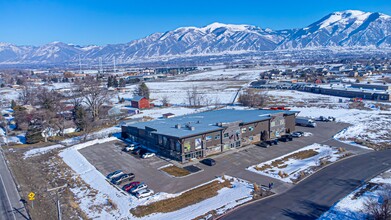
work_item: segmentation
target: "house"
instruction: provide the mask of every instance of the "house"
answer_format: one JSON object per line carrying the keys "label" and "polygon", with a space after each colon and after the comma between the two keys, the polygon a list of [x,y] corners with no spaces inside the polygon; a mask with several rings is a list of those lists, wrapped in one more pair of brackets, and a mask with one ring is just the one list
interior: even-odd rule
{"label": "house", "polygon": [[136,96],[131,99],[131,107],[141,109],[146,109],[151,107],[150,103],[148,99],[142,96]]}
{"label": "house", "polygon": [[194,158],[203,158],[208,156],[262,141],[273,139],[277,139],[282,136],[295,130],[295,120],[297,111],[281,110],[245,110],[223,109],[221,110],[211,111],[181,116],[170,118],[138,123],[122,126],[122,138],[138,142],[149,148],[154,150],[159,154],[166,157],[183,162],[187,162]]}

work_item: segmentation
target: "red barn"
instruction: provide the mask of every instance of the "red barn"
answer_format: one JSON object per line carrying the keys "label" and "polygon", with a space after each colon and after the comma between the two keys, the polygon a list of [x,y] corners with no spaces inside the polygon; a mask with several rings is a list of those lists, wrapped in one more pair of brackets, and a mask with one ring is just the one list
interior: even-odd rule
{"label": "red barn", "polygon": [[146,109],[151,107],[151,106],[148,99],[142,96],[136,96],[131,99],[131,106],[135,108],[142,109]]}

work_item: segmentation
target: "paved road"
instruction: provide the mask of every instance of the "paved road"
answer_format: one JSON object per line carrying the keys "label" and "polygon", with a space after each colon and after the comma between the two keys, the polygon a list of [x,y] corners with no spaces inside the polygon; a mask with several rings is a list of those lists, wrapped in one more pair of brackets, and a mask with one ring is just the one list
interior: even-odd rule
{"label": "paved road", "polygon": [[363,180],[368,180],[382,172],[391,168],[391,150],[377,152],[372,152],[347,159],[334,164],[316,173],[286,192],[274,197],[267,199],[242,207],[222,218],[223,219],[308,219],[317,219],[323,213],[329,209],[333,204],[353,191],[361,184]]}
{"label": "paved road", "polygon": [[0,220],[13,220],[28,219],[23,205],[20,201],[20,197],[6,163],[3,156],[2,152],[0,152]]}

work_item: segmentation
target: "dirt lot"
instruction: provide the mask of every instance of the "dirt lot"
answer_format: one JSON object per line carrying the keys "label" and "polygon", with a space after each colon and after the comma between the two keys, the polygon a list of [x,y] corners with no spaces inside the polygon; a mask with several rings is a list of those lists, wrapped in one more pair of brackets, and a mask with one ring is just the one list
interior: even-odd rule
{"label": "dirt lot", "polygon": [[[11,149],[13,148],[5,150],[6,157],[10,163],[10,167],[17,180],[21,192],[21,197],[28,201],[27,196],[29,192],[33,192],[37,195],[33,205],[30,201],[27,207],[32,218],[33,219],[57,219],[57,215],[56,198],[55,193],[51,193],[47,192],[47,189],[63,185],[66,183],[70,186],[77,184],[77,180],[72,180],[70,170],[68,166],[64,164],[55,151],[42,155],[29,158],[25,160],[23,159],[23,153],[27,150],[23,149]],[[70,190],[66,189],[61,192],[60,200],[63,218],[64,219],[87,219],[74,200],[73,194]]]}

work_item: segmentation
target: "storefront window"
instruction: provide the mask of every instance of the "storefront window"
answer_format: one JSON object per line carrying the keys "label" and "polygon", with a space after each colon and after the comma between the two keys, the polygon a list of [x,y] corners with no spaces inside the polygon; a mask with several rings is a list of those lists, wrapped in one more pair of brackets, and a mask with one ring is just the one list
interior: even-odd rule
{"label": "storefront window", "polygon": [[178,142],[176,142],[176,151],[179,152],[181,151],[181,144]]}
{"label": "storefront window", "polygon": [[202,142],[201,138],[196,138],[195,141],[195,149],[200,149],[202,146]]}

